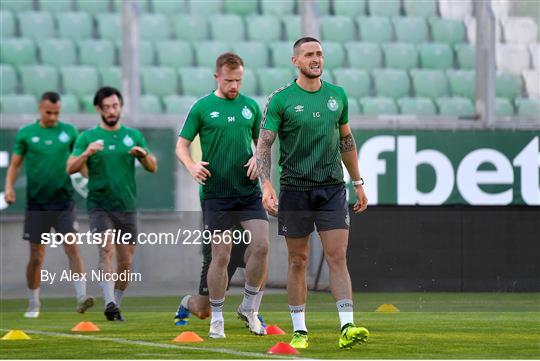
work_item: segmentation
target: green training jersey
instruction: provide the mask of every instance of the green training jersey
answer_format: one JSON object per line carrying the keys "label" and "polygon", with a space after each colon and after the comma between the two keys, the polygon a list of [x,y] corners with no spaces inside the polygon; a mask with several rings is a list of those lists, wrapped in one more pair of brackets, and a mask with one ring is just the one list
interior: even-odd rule
{"label": "green training jersey", "polygon": [[192,106],[181,130],[179,136],[190,141],[199,133],[202,151],[202,160],[209,163],[206,167],[211,173],[202,189],[202,199],[244,196],[260,191],[257,179],[251,181],[247,176],[247,167],[243,167],[253,155],[252,146],[252,140],[258,138],[261,118],[261,112],[255,100],[240,94],[233,100],[221,98],[212,93],[200,99]]}
{"label": "green training jersey", "polygon": [[310,92],[303,89],[295,82],[290,83],[271,94],[263,116],[262,128],[278,133],[280,141],[280,157],[279,164],[282,168],[280,183],[282,189],[291,190],[309,190],[343,183],[343,172],[339,147],[340,136],[339,131],[339,126],[348,123],[348,103],[345,91],[340,87],[323,81],[320,89],[314,92]]}
{"label": "green training jersey", "polygon": [[126,211],[134,211],[136,207],[135,157],[128,153],[134,146],[139,146],[148,151],[146,141],[142,134],[139,130],[122,125],[118,130],[110,131],[99,126],[82,132],[76,141],[72,156],[80,156],[92,142],[98,141],[102,142],[104,148],[88,158],[87,163],[89,180],[88,185],[87,209],[98,208],[107,210]]}
{"label": "green training jersey", "polygon": [[66,164],[78,134],[75,126],[58,121],[55,126],[47,128],[41,126],[39,120],[22,128],[17,133],[13,153],[24,157],[27,177],[27,203],[39,204],[64,202],[72,199],[73,189],[70,177],[66,172]]}

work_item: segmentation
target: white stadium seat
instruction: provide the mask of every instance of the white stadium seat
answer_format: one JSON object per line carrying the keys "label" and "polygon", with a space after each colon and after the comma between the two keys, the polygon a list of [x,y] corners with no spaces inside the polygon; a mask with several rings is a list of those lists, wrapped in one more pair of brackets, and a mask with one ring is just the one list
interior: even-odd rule
{"label": "white stadium seat", "polygon": [[[470,43],[475,44],[476,42],[476,19],[473,17],[468,17],[464,19],[464,23],[466,28],[467,34],[468,39]],[[499,22],[495,22],[496,38],[496,42],[501,42],[502,34],[501,28]]]}
{"label": "white stadium seat", "polygon": [[499,18],[504,18],[508,17],[509,14],[510,2],[509,0],[492,0],[491,2],[493,11],[496,17]]}
{"label": "white stadium seat", "polygon": [[529,60],[529,52],[527,48],[524,44],[503,44],[497,44],[496,51],[496,62],[498,70],[507,71],[519,75],[525,70],[529,68],[530,61]]}
{"label": "white stadium seat", "polygon": [[472,16],[473,10],[472,0],[439,0],[439,11],[442,17],[446,18],[461,19]]}
{"label": "white stadium seat", "polygon": [[525,17],[510,17],[505,19],[501,19],[503,30],[505,42],[510,43],[526,43],[526,44],[537,41],[538,31],[538,27],[536,23],[533,18]]}
{"label": "white stadium seat", "polygon": [[529,98],[540,99],[540,70],[537,69],[533,70],[526,70],[522,73],[525,85],[526,90]]}
{"label": "white stadium seat", "polygon": [[540,69],[540,43],[531,43],[530,45],[529,43],[529,48],[531,55],[532,60],[532,64],[535,69]]}

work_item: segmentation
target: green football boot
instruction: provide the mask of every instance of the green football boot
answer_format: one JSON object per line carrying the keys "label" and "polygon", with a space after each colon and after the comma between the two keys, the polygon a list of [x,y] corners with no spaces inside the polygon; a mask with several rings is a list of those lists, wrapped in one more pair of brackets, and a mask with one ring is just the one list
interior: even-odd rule
{"label": "green football boot", "polygon": [[308,346],[308,337],[306,332],[306,334],[299,332],[295,331],[293,334],[292,339],[290,343],[290,345],[296,349],[306,349]]}
{"label": "green football boot", "polygon": [[355,344],[359,342],[366,342],[369,335],[369,331],[363,327],[358,327],[351,323],[349,323],[343,327],[339,341],[339,349],[349,349]]}

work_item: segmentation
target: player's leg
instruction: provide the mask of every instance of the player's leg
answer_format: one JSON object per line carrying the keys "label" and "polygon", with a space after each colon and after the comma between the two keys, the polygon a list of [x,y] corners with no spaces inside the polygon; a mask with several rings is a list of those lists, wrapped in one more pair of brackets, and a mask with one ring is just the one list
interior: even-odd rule
{"label": "player's leg", "polygon": [[[121,231],[123,235],[131,234],[129,241],[130,244],[119,244],[115,245],[117,262],[117,273],[121,274],[125,272],[129,272],[132,270],[132,266],[137,236],[137,217],[135,212],[110,212],[110,214],[114,227],[117,232]],[[115,303],[120,309],[123,296],[128,284],[128,280],[119,280],[115,282],[114,291]]]}
{"label": "player's leg", "polygon": [[[266,329],[266,324],[263,317],[259,312],[267,280],[268,274],[268,268],[267,266],[260,289],[255,299],[254,304],[254,310],[262,326]],[[237,268],[245,268],[246,263],[247,263],[250,256],[250,249],[243,243],[238,245],[233,247],[231,262],[233,261],[235,251],[235,247],[241,248],[242,256],[242,263]]]}

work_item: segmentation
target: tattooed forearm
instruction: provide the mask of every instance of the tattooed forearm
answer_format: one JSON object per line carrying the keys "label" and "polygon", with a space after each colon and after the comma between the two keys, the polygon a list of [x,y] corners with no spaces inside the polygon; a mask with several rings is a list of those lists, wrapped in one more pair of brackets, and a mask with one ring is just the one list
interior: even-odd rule
{"label": "tattooed forearm", "polygon": [[257,166],[259,174],[259,178],[262,185],[266,180],[270,180],[271,162],[271,148],[274,141],[276,137],[276,133],[265,129],[261,129],[260,132],[256,150]]}
{"label": "tattooed forearm", "polygon": [[340,145],[339,143],[340,152],[343,153],[355,150],[356,146],[355,141],[351,133],[350,133],[344,137],[340,137]]}

